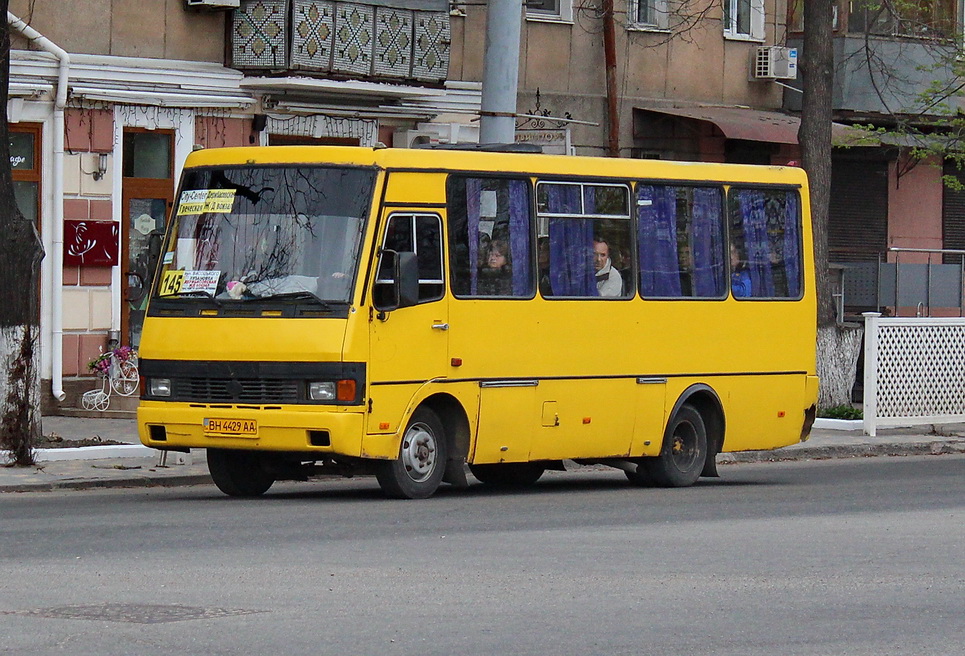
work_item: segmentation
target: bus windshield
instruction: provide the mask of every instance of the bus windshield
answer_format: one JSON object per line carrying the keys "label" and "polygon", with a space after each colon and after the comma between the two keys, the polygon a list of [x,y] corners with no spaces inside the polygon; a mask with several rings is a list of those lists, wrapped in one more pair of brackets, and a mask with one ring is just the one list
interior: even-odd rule
{"label": "bus windshield", "polygon": [[355,276],[364,221],[370,209],[376,174],[371,168],[268,166],[187,170],[165,249],[154,298],[238,302],[250,300],[285,299],[348,303]]}

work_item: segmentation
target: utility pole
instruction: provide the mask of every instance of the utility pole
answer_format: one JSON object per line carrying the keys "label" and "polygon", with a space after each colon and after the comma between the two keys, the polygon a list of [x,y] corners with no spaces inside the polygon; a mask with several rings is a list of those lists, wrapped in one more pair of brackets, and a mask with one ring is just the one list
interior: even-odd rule
{"label": "utility pole", "polygon": [[616,60],[615,43],[614,14],[613,0],[602,0],[604,31],[603,29],[606,79],[606,90],[608,129],[607,156],[620,157],[619,140],[619,116],[617,102]]}
{"label": "utility pole", "polygon": [[480,118],[480,143],[513,143],[515,139],[515,125],[520,45],[522,0],[489,0],[488,5]]}

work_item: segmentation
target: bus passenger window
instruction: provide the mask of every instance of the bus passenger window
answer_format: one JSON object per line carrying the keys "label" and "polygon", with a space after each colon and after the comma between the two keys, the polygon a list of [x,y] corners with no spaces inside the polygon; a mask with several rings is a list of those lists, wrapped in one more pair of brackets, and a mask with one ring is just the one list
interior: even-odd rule
{"label": "bus passenger window", "polygon": [[541,294],[551,298],[579,298],[596,297],[625,298],[633,294],[632,241],[629,208],[629,189],[624,184],[598,184],[555,182],[540,182],[537,187],[537,205],[541,229],[538,240]]}
{"label": "bus passenger window", "polygon": [[494,297],[531,298],[534,292],[532,242],[532,224],[529,182],[523,179],[497,179],[450,176],[447,185],[447,202],[449,226],[451,286],[456,297]]}
{"label": "bus passenger window", "polygon": [[[442,263],[441,220],[438,215],[426,214],[394,214],[389,218],[383,242],[383,248],[398,252],[412,252],[416,254],[419,270],[419,303],[441,299],[444,294],[444,283]],[[393,282],[393,275],[386,258],[380,258],[377,278],[374,289],[375,306],[382,306],[386,304],[387,294],[387,286]]]}
{"label": "bus passenger window", "polygon": [[800,204],[798,192],[768,189],[731,188],[728,203],[731,242],[739,255],[737,268],[731,271],[746,269],[746,275],[750,281],[750,292],[747,297],[800,299],[802,291],[801,273],[802,268]]}
{"label": "bus passenger window", "polygon": [[722,298],[726,295],[724,251],[724,227],[721,189],[717,187],[654,185],[639,184],[637,188],[637,203],[640,285],[641,294],[647,298]]}

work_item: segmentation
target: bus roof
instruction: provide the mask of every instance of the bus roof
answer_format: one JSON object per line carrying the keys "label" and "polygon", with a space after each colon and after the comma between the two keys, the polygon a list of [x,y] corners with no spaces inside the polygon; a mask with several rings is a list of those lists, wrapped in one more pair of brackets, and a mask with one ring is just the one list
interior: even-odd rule
{"label": "bus roof", "polygon": [[662,160],[555,155],[448,149],[410,149],[339,146],[254,146],[204,149],[193,152],[186,161],[185,168],[214,166],[339,164],[354,166],[368,166],[388,170],[467,171],[511,174],[569,176],[609,178],[653,178],[742,183],[806,185],[807,177],[803,169],[797,167],[672,161]]}

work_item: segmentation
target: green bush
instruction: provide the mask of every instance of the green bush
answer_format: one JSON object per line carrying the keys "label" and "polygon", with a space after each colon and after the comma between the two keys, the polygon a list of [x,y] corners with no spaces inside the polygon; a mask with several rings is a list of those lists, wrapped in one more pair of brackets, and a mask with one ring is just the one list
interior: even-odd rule
{"label": "green bush", "polygon": [[842,405],[826,408],[819,408],[817,417],[835,419],[845,419],[849,420],[858,419],[863,419],[863,414],[861,410],[848,405]]}

